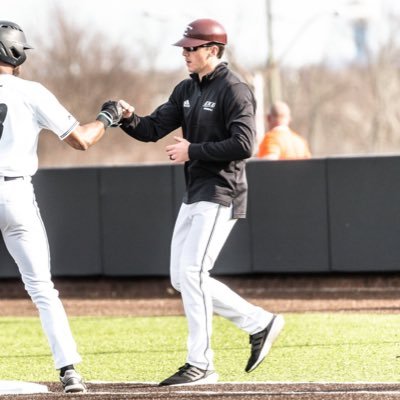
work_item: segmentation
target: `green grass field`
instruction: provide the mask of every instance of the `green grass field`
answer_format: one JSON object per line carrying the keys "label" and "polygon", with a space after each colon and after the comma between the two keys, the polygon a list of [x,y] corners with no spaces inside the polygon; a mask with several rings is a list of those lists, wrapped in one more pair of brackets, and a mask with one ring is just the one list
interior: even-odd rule
{"label": "green grass field", "polygon": [[[311,313],[309,314],[285,314],[286,326],[264,363],[250,375],[243,371],[249,354],[248,336],[227,321],[216,317],[214,322],[213,346],[215,353],[215,362],[222,381],[339,382],[398,382],[400,378],[400,315],[380,314]],[[185,362],[186,348],[186,321],[184,317],[109,318],[101,317],[77,317],[69,319],[84,361],[78,368],[87,381],[159,381],[171,374]],[[54,381],[58,379],[38,318],[0,318],[0,380]]]}

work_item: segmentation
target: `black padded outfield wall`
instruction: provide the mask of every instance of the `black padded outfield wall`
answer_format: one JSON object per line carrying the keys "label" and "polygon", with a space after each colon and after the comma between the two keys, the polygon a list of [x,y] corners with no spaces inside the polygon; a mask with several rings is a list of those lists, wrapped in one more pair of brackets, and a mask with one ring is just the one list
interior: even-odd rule
{"label": "black padded outfield wall", "polygon": [[46,229],[50,248],[52,271],[54,275],[76,276],[101,274],[101,238],[99,234],[101,225],[99,202],[99,171],[95,168],[74,169],[42,170],[34,176],[34,184],[37,200]]}
{"label": "black padded outfield wall", "polygon": [[173,201],[173,167],[161,165],[152,167],[140,166],[135,167],[102,169],[100,173],[101,179],[101,190],[100,197],[101,201],[102,233],[101,237],[102,243],[103,274],[107,276],[142,275],[169,275],[169,241],[173,226],[173,216],[175,212]]}
{"label": "black padded outfield wall", "polygon": [[0,237],[0,278],[5,278],[14,277],[18,276],[17,266],[16,265],[11,257],[7,251],[3,240]]}
{"label": "black padded outfield wall", "polygon": [[329,173],[328,189],[329,195],[330,242],[331,254],[331,270],[336,271],[400,271],[400,158],[396,156],[380,158],[353,158],[331,159],[327,160],[327,166]]}
{"label": "black padded outfield wall", "polygon": [[[351,271],[400,271],[400,188],[398,184],[400,173],[400,156],[386,157],[335,158],[298,161],[269,161],[251,160],[248,164],[249,197],[248,219],[238,221],[219,257],[213,272],[217,274],[231,274]],[[170,240],[184,190],[183,167],[160,164],[147,166],[57,169],[41,169],[34,178],[35,191],[48,235],[54,276],[168,276],[169,270]],[[18,277],[17,267],[6,250],[4,243],[0,239],[0,278]]]}
{"label": "black padded outfield wall", "polygon": [[249,215],[251,252],[253,257],[252,272],[325,272],[329,270],[329,256],[326,179],[326,160],[302,160],[300,161],[278,161],[274,162],[256,161],[248,164],[249,195]]}

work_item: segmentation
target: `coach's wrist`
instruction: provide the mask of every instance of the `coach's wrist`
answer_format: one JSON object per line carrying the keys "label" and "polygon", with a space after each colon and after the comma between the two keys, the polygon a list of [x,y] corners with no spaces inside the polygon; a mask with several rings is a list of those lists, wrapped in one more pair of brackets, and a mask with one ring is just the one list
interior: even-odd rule
{"label": "coach's wrist", "polygon": [[135,113],[131,113],[133,114],[130,117],[126,118],[122,118],[120,121],[121,126],[123,127],[127,127],[134,121],[135,117]]}

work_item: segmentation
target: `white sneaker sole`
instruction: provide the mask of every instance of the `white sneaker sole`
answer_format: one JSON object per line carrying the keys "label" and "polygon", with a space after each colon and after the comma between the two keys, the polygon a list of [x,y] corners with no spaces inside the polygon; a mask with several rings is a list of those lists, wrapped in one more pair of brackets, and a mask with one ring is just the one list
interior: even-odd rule
{"label": "white sneaker sole", "polygon": [[206,377],[192,382],[186,383],[177,384],[171,385],[166,385],[163,387],[176,386],[189,386],[200,385],[213,384],[218,382],[219,376],[216,372],[214,372]]}
{"label": "white sneaker sole", "polygon": [[272,345],[279,335],[283,328],[285,323],[284,319],[282,315],[277,315],[272,325],[271,329],[258,358],[256,362],[248,372],[252,371],[262,362],[269,352],[272,346]]}
{"label": "white sneaker sole", "polygon": [[85,387],[81,384],[76,384],[74,385],[70,385],[65,387],[64,390],[65,393],[86,393],[87,391]]}

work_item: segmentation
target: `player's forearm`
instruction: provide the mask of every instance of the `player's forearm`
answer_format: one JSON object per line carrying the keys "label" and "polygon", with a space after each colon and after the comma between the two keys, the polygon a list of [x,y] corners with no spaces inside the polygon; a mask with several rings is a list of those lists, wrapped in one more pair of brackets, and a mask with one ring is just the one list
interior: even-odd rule
{"label": "player's forearm", "polygon": [[105,128],[103,123],[99,121],[96,121],[82,125],[78,125],[76,129],[69,135],[64,139],[65,142],[75,149],[80,150],[86,150],[90,147],[96,143],[101,139],[105,132]]}

